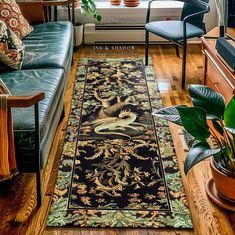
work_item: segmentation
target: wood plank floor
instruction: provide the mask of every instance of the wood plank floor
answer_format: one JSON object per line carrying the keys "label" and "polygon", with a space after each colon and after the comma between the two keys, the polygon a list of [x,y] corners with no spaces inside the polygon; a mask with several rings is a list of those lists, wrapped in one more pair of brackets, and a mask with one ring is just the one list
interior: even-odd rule
{"label": "wood plank floor", "polygon": [[[0,200],[0,235],[21,235],[25,234],[32,235],[42,234],[47,235],[147,235],[190,235],[194,234],[201,235],[230,235],[234,234],[233,228],[235,228],[235,215],[224,211],[211,203],[207,198],[205,191],[205,181],[211,176],[207,160],[193,169],[187,177],[182,174],[186,192],[195,227],[194,230],[142,229],[107,229],[55,228],[45,228],[46,218],[50,208],[51,198],[56,178],[56,171],[62,147],[66,124],[70,107],[70,103],[72,95],[74,74],[76,70],[76,64],[80,57],[89,57],[93,58],[102,57],[128,57],[126,56],[141,57],[145,54],[143,46],[132,46],[127,48],[113,47],[102,48],[90,46],[83,47],[75,50],[74,57],[74,64],[72,67],[65,97],[65,118],[58,128],[51,152],[49,157],[50,161],[47,168],[43,171],[44,180],[49,182],[47,188],[43,188],[45,195],[42,206],[39,210],[35,210],[30,214],[35,205],[35,190],[34,192],[35,179],[32,174],[25,174],[18,177],[12,182],[7,185],[0,185],[0,191],[1,195]],[[171,45],[151,46],[150,51],[157,76],[159,88],[165,105],[186,104],[190,104],[190,100],[186,90],[180,89],[181,75],[181,58],[176,58],[175,48]],[[203,71],[203,58],[200,45],[190,45],[188,50],[187,71],[187,83],[201,83]],[[186,153],[182,150],[182,146],[178,136],[177,127],[171,124],[171,129],[176,149],[177,156],[179,160],[179,167],[182,172],[183,163]],[[15,223],[16,219],[22,222]]]}

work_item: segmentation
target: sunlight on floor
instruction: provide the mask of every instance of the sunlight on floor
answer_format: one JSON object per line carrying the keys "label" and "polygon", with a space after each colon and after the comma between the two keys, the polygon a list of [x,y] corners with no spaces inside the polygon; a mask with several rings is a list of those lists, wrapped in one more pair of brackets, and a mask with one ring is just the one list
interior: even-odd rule
{"label": "sunlight on floor", "polygon": [[164,79],[158,79],[157,82],[158,82],[158,86],[160,91],[160,93],[169,93],[170,88],[171,90],[171,85],[169,81],[167,81]]}

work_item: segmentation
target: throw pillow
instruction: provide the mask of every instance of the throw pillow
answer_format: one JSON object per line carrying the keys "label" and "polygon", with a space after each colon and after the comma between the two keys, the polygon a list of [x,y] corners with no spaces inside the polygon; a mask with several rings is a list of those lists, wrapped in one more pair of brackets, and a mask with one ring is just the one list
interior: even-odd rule
{"label": "throw pillow", "polygon": [[0,0],[0,20],[4,21],[13,32],[21,39],[33,31],[33,27],[28,24],[28,23],[22,14],[20,9],[18,5],[15,1],[16,0]]}
{"label": "throw pillow", "polygon": [[5,84],[1,78],[0,80],[0,94],[10,94],[11,96],[11,92],[10,91]]}
{"label": "throw pillow", "polygon": [[10,28],[8,28],[6,24],[2,21],[0,19],[0,61],[10,67],[14,69],[20,69],[22,65],[23,61],[24,53],[24,45],[23,43]]}

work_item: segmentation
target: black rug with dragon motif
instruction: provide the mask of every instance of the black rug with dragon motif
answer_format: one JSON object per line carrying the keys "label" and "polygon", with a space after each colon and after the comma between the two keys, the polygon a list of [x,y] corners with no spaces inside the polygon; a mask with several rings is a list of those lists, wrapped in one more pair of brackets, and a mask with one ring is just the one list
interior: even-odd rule
{"label": "black rug with dragon motif", "polygon": [[75,80],[72,103],[58,176],[52,205],[47,222],[47,226],[61,226],[70,225],[84,227],[142,227],[157,228],[161,227],[192,228],[192,223],[184,191],[170,132],[166,122],[155,118],[151,114],[152,110],[162,107],[162,103],[153,70],[151,66],[145,69],[142,59],[130,59],[80,59]]}

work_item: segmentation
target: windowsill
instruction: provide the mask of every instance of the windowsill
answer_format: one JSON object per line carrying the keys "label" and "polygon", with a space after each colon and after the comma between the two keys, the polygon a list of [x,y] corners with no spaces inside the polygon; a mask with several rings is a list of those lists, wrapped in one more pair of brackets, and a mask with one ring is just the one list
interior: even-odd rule
{"label": "windowsill", "polygon": [[[108,2],[96,2],[97,9],[99,10],[103,10],[107,9],[114,10],[120,9],[127,10],[147,9],[148,5],[148,1],[141,1],[139,5],[136,7],[126,7],[123,2],[121,5],[115,6],[110,4],[110,2],[106,1]],[[181,9],[183,6],[183,2],[171,1],[156,1],[158,2],[153,2],[151,8],[156,8],[165,9],[172,8],[177,9]]]}
{"label": "windowsill", "polygon": [[[99,1],[101,2],[96,2],[96,6],[99,13],[102,17],[102,21],[98,24],[144,24],[146,19],[146,14],[148,5],[148,1],[141,1],[138,7],[126,7],[123,2],[119,6],[115,6],[111,5],[109,1],[103,2],[105,1]],[[151,7],[153,10],[151,13],[151,19],[161,20],[166,18],[177,19],[179,18],[184,3],[177,1],[157,1],[153,2]],[[76,17],[76,21],[83,23],[94,23],[94,19],[89,16],[82,15],[79,8],[76,8],[75,11]],[[59,19],[67,19],[67,11],[62,8],[59,14]]]}

